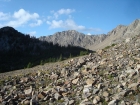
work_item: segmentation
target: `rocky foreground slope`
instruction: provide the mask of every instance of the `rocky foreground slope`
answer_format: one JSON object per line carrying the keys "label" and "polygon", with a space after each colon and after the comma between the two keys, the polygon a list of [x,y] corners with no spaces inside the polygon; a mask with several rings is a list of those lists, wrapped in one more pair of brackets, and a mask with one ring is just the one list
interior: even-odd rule
{"label": "rocky foreground slope", "polygon": [[38,66],[30,69],[21,70],[10,73],[6,73],[0,74],[1,79],[0,86],[0,103],[4,105],[10,104],[11,105],[53,105],[139,105],[140,101],[140,42],[140,35],[139,35],[132,38],[128,38],[124,41],[120,42],[120,43],[106,48],[101,50],[98,50],[97,53],[92,54],[78,58],[74,58],[68,61],[59,62],[50,64],[46,64],[42,66]]}

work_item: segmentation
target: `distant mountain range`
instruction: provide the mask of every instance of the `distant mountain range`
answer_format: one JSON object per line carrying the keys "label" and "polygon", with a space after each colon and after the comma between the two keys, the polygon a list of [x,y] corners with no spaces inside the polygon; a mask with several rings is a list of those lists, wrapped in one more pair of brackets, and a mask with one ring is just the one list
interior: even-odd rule
{"label": "distant mountain range", "polygon": [[85,48],[92,50],[102,49],[103,48],[112,44],[113,43],[117,43],[123,39],[126,39],[124,38],[134,36],[140,34],[140,20],[138,19],[137,19],[129,25],[127,26],[121,25],[117,26],[117,27],[106,34],[94,35],[86,35],[82,33],[80,33],[74,30],[70,30],[61,32],[58,32],[53,35],[47,36],[42,36],[38,39],[42,41],[52,42],[53,44],[57,44],[56,43],[62,46],[69,46],[67,45],[77,46]]}
{"label": "distant mountain range", "polygon": [[74,30],[67,30],[69,31],[58,32],[53,35],[47,36],[43,36],[39,38],[42,42],[43,41],[52,42],[53,44],[57,44],[57,43],[62,46],[69,46],[67,45],[77,46],[85,48],[87,48],[87,46],[96,45],[102,42],[102,41],[108,36],[104,34],[98,35],[86,35],[82,33],[80,33]]}

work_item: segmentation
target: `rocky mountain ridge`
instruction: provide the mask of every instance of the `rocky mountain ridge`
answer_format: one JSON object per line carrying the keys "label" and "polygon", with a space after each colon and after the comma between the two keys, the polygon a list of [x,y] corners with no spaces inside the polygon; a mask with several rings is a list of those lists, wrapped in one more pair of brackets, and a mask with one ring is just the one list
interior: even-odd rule
{"label": "rocky mountain ridge", "polygon": [[115,28],[106,34],[96,35],[86,35],[82,33],[80,33],[74,30],[70,30],[61,32],[58,32],[53,35],[40,37],[39,39],[44,41],[51,42],[55,44],[57,43],[62,46],[72,45],[73,46],[77,46],[85,48],[92,50],[102,49],[107,46],[110,46],[111,44],[118,43],[123,40],[125,40],[125,38],[134,36],[140,34],[140,20],[138,19],[137,19],[129,25],[128,26],[120,25]]}
{"label": "rocky mountain ridge", "polygon": [[118,26],[107,34],[108,37],[104,40],[102,41],[103,42],[95,46],[94,45],[87,47],[93,50],[101,49],[107,46],[110,46],[111,44],[118,43],[126,39],[126,38],[130,38],[136,36],[134,35],[139,35],[140,33],[140,20],[138,19],[137,19],[129,25],[128,26],[120,25]]}
{"label": "rocky mountain ridge", "polygon": [[140,76],[139,78],[140,72],[140,35],[136,35],[131,38],[129,38],[124,41],[120,43],[106,48],[101,50],[97,50],[97,52],[92,54],[92,53],[86,56],[71,59],[66,61],[49,64],[46,64],[42,66],[38,66],[30,69],[26,69],[21,71],[11,72],[14,74],[8,73],[1,73],[0,76],[0,102],[4,105],[10,104],[11,105],[17,105],[21,104],[26,105],[81,105],[140,105]]}
{"label": "rocky mountain ridge", "polygon": [[90,46],[93,45],[99,44],[101,42],[107,37],[105,34],[97,35],[86,35],[82,33],[77,32],[79,31],[71,30],[67,30],[69,31],[64,31],[55,33],[54,35],[41,37],[39,39],[43,41],[52,42],[54,44],[58,44],[62,46],[69,46],[67,45],[77,46],[85,48],[90,45]]}

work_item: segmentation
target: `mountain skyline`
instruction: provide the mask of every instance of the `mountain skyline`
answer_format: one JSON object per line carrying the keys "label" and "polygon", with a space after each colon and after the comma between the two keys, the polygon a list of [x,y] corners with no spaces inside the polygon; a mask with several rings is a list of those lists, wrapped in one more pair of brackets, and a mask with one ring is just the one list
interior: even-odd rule
{"label": "mountain skyline", "polygon": [[112,29],[106,34],[91,35],[87,35],[74,30],[69,30],[60,32],[56,32],[55,34],[47,36],[42,36],[38,38],[43,41],[52,42],[54,44],[58,44],[62,46],[69,46],[67,45],[77,46],[85,48],[92,50],[96,50],[105,48],[106,46],[110,46],[120,42],[128,38],[131,38],[135,36],[140,34],[140,19],[136,19],[128,25],[119,25]]}
{"label": "mountain skyline", "polygon": [[0,28],[6,26],[11,26],[23,33],[32,35],[38,37],[42,36],[51,35],[57,32],[59,32],[67,30],[75,30],[85,34],[91,35],[100,34],[105,34],[111,30],[112,29],[121,24],[125,25],[129,25],[132,21],[139,18],[140,16],[140,9],[139,5],[140,1],[136,0],[135,1],[129,0],[113,0],[115,1],[108,0],[104,1],[100,0],[90,0],[86,1],[84,0],[82,1],[78,0],[74,1],[66,0],[68,1],[63,0],[59,1],[53,0],[51,1],[47,0],[37,1],[29,0],[31,1],[23,0],[0,0]]}

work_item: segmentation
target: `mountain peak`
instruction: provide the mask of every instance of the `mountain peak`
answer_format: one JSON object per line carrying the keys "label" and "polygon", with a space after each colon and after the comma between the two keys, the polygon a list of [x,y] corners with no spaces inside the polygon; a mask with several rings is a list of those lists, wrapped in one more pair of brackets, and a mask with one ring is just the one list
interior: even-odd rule
{"label": "mountain peak", "polygon": [[74,33],[80,33],[78,31],[74,30],[69,30],[66,32],[74,32],[72,33],[76,32]]}
{"label": "mountain peak", "polygon": [[136,19],[135,21],[130,24],[133,28],[136,28],[140,23],[140,19]]}
{"label": "mountain peak", "polygon": [[40,37],[39,39],[44,41],[45,40],[48,42],[52,42],[54,44],[58,44],[62,46],[69,46],[67,45],[77,46],[85,48],[88,48],[89,45],[91,45],[99,43],[103,41],[106,37],[106,36],[105,34],[97,35],[91,35],[93,36],[86,35],[75,30],[68,30],[66,31],[58,32],[53,35],[44,37]]}
{"label": "mountain peak", "polygon": [[140,22],[140,19],[137,19],[133,22]]}
{"label": "mountain peak", "polygon": [[66,33],[76,34],[81,33],[75,30],[66,30],[58,33],[65,33],[68,34]]}
{"label": "mountain peak", "polygon": [[9,26],[5,26],[5,27],[0,28],[0,30],[7,31],[12,30],[16,31],[15,30],[14,28]]}

